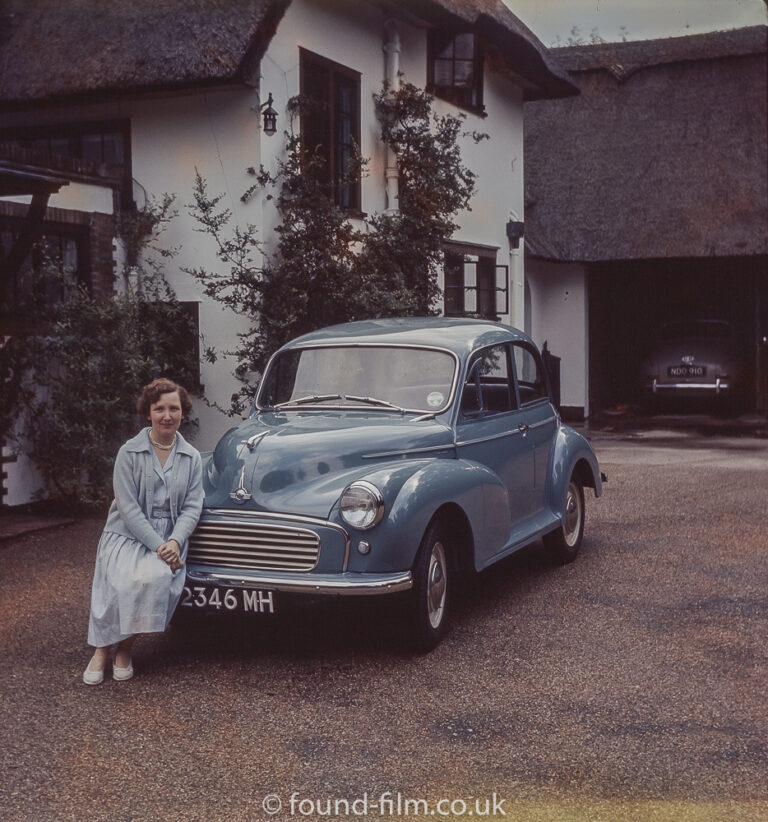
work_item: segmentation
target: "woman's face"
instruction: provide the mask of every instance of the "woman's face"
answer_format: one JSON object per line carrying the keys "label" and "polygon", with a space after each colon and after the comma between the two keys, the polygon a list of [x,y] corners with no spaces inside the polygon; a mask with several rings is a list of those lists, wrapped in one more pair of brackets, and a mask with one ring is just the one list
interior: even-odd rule
{"label": "woman's face", "polygon": [[178,392],[174,391],[161,394],[157,402],[150,404],[149,420],[155,436],[168,441],[178,429],[183,418],[181,402]]}

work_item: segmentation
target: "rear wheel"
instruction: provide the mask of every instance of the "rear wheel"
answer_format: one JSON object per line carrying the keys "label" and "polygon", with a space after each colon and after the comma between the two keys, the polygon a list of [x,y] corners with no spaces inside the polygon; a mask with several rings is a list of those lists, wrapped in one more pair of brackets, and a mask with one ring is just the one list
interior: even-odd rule
{"label": "rear wheel", "polygon": [[556,530],[544,536],[544,544],[552,560],[558,564],[567,564],[575,559],[581,546],[584,530],[585,508],[583,487],[581,481],[572,475],[566,490],[563,521],[562,525]]}
{"label": "rear wheel", "polygon": [[407,627],[409,645],[415,650],[421,652],[429,651],[438,644],[445,634],[447,627],[450,596],[450,579],[448,563],[448,551],[444,528],[439,521],[434,521],[427,530],[421,544],[413,574],[414,581],[413,588],[409,594]]}

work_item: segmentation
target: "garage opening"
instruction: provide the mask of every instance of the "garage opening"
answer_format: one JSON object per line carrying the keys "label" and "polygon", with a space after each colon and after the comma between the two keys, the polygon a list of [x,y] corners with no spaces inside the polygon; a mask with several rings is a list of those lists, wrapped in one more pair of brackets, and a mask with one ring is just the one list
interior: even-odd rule
{"label": "garage opening", "polygon": [[678,413],[701,413],[719,405],[731,413],[764,412],[768,406],[768,257],[689,259],[620,262],[594,264],[588,268],[589,308],[590,404],[594,414],[627,406],[645,410],[656,410],[660,404],[649,399],[642,367],[644,360],[661,336],[663,324],[681,320],[709,319],[726,321],[732,328],[743,375],[730,402],[718,402],[708,393],[660,401]]}

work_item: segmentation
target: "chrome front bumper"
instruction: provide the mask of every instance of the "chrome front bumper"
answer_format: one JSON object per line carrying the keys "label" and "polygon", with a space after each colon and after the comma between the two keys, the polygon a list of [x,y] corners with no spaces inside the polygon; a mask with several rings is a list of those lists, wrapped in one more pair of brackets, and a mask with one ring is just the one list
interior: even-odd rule
{"label": "chrome front bumper", "polygon": [[660,383],[654,378],[651,388],[653,394],[670,390],[689,391],[700,391],[711,392],[717,394],[729,390],[730,386],[728,382],[725,382],[718,378],[714,382],[708,383]]}
{"label": "chrome front bumper", "polygon": [[268,589],[290,593],[314,595],[359,596],[387,594],[409,590],[413,584],[411,571],[382,574],[372,574],[349,572],[334,574],[304,574],[274,573],[239,574],[235,572],[222,573],[187,569],[187,582],[208,585]]}

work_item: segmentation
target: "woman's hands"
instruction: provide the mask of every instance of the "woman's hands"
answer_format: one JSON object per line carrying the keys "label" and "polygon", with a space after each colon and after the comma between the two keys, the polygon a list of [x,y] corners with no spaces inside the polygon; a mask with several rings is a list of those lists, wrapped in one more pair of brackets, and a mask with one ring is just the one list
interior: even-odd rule
{"label": "woman's hands", "polygon": [[168,564],[171,570],[177,570],[183,567],[183,563],[180,556],[180,546],[176,540],[172,539],[160,546],[157,551],[157,555]]}

